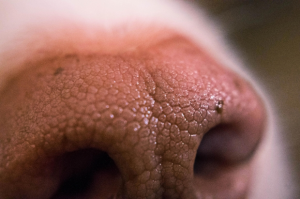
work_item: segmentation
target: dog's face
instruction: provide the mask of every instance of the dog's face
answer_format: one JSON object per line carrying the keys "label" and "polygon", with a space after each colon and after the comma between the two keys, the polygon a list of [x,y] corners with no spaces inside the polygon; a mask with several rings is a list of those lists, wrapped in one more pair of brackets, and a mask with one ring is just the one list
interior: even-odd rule
{"label": "dog's face", "polygon": [[[256,85],[240,67],[240,63],[229,53],[203,16],[185,4],[159,1],[147,2],[133,0],[125,2],[61,2],[35,1],[2,3],[0,67],[0,198],[236,198],[276,196],[285,178],[282,160],[275,155],[281,154],[273,137],[265,132],[273,130],[272,123],[264,98]],[[279,168],[283,169],[275,176],[269,173]]]}

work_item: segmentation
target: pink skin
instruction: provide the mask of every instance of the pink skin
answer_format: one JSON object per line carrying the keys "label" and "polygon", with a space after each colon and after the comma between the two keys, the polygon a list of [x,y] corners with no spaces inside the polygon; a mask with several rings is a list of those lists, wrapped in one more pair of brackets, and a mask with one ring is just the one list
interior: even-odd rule
{"label": "pink skin", "polygon": [[[262,102],[248,83],[216,61],[184,37],[175,35],[153,46],[128,52],[115,53],[71,54],[62,57],[50,56],[41,60],[32,60],[26,63],[27,68],[12,78],[0,95],[0,198],[111,198],[115,197],[126,198],[203,198],[207,197],[220,198],[245,198],[250,185],[252,158],[264,130],[265,120],[265,112]],[[92,176],[90,180],[79,179],[81,186],[88,185],[78,192],[73,186],[73,193],[62,185],[77,174]],[[103,162],[110,157],[112,161],[106,164],[94,166],[95,162]]]}

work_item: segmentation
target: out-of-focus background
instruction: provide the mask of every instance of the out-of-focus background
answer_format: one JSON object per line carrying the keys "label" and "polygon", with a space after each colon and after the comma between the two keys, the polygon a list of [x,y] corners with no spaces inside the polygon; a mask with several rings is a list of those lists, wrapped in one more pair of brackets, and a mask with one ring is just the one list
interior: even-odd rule
{"label": "out-of-focus background", "polygon": [[196,2],[207,8],[208,15],[219,23],[223,28],[227,37],[236,49],[240,51],[243,59],[258,78],[265,88],[273,97],[275,104],[274,108],[278,115],[281,125],[281,130],[288,142],[288,146],[292,159],[292,165],[296,172],[293,177],[297,183],[299,199],[300,197],[300,187],[299,183],[300,175],[300,80],[300,0],[272,0],[274,1],[262,0],[198,0]]}

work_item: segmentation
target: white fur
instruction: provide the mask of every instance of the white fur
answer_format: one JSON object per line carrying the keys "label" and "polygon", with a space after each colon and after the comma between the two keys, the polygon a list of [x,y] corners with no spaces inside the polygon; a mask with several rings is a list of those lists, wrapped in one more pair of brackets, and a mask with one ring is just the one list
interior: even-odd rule
{"label": "white fur", "polygon": [[[256,89],[263,97],[267,106],[269,117],[268,131],[263,142],[259,153],[256,157],[256,164],[253,184],[254,188],[250,193],[250,198],[257,199],[273,198],[271,199],[293,198],[291,175],[287,157],[283,149],[281,137],[273,132],[278,131],[274,126],[275,122],[271,110],[271,105],[264,93],[245,69],[242,64],[235,56],[225,43],[220,33],[204,15],[203,12],[186,3],[175,1],[153,0],[128,0],[124,1],[112,0],[87,1],[81,0],[62,0],[58,1],[50,0],[8,0],[1,0],[0,5],[0,87],[5,86],[7,78],[19,71],[22,63],[34,56],[43,56],[49,52],[58,54],[62,53],[94,51],[115,52],[137,48],[149,45],[166,37],[164,33],[166,29],[179,33],[190,39],[207,52],[216,60],[223,65],[236,71],[253,84]],[[54,52],[56,42],[67,46],[68,52]],[[114,45],[110,45],[113,41]]]}

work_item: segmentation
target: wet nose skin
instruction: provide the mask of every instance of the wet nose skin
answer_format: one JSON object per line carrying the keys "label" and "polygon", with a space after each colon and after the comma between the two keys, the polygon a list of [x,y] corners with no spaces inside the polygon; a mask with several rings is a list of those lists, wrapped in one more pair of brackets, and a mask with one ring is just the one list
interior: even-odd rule
{"label": "wet nose skin", "polygon": [[251,177],[251,159],[262,135],[265,115],[262,103],[249,84],[217,61],[212,59],[203,51],[184,38],[177,35],[150,48],[120,53],[94,54],[70,54],[64,57],[49,57],[43,60],[27,62],[27,69],[18,74],[2,92],[0,100],[0,194],[1,198],[111,198],[115,197],[126,198],[245,198]]}

